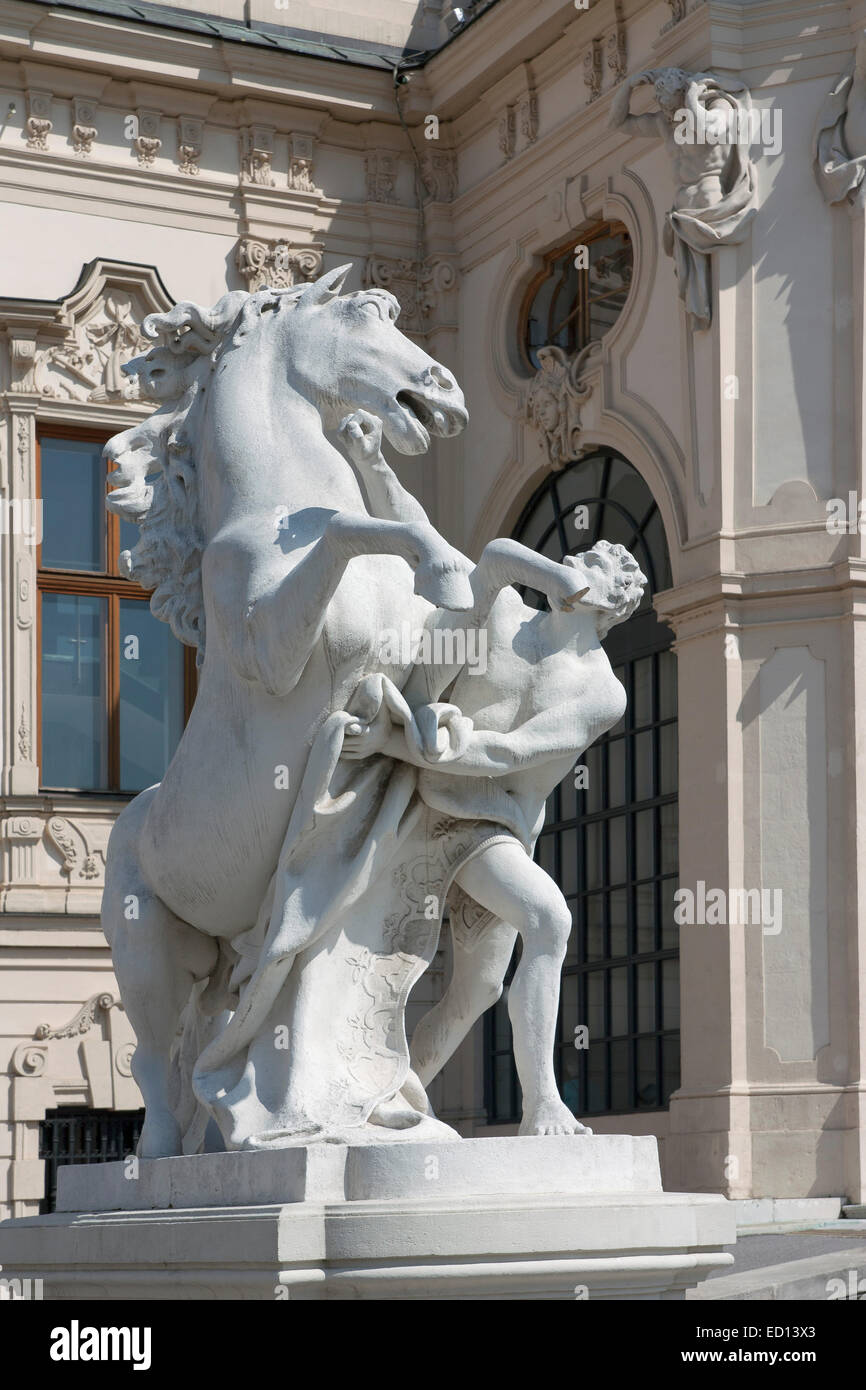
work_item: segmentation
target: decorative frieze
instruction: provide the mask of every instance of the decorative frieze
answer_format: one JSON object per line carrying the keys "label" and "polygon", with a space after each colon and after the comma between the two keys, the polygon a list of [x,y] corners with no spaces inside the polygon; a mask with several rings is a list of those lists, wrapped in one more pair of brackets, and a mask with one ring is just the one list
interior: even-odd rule
{"label": "decorative frieze", "polygon": [[28,148],[40,151],[48,151],[47,138],[52,129],[52,97],[50,93],[31,89],[26,92],[28,113],[24,131]]}
{"label": "decorative frieze", "polygon": [[662,28],[661,33],[663,34],[668,32],[685,18],[704,4],[706,0],[667,0],[671,13],[671,17]]}
{"label": "decorative frieze", "polygon": [[421,335],[449,321],[450,296],[457,284],[457,273],[452,261],[440,256],[433,256],[422,263],[415,259],[373,256],[368,259],[365,269],[365,285],[387,289],[396,297],[401,307],[400,326],[403,331]]}
{"label": "decorative frieze", "polygon": [[456,197],[458,184],[457,179],[456,154],[450,150],[427,150],[421,156],[421,172],[423,186],[429,200],[437,202],[450,202]]}
{"label": "decorative frieze", "polygon": [[587,91],[587,104],[591,103],[600,96],[602,88],[603,66],[602,41],[596,37],[584,54],[583,62],[584,76],[584,81]]}
{"label": "decorative frieze", "polygon": [[615,28],[608,34],[606,43],[608,68],[612,71],[615,84],[620,81],[627,75],[627,51],[626,28],[618,12]]}
{"label": "decorative frieze", "polygon": [[161,114],[154,110],[139,108],[137,112],[137,133],[132,142],[140,167],[149,168],[153,165],[161,149],[162,143],[160,132],[161,128]]}
{"label": "decorative frieze", "polygon": [[[106,846],[115,816],[107,814],[97,816],[73,813],[62,815],[40,810],[8,815],[2,825],[0,838],[3,866],[2,882],[10,894],[23,889],[30,893],[38,892],[45,909],[69,910],[69,895],[83,898],[81,911],[93,910],[92,890],[100,890],[104,880]],[[30,761],[29,729],[22,745],[19,734],[19,752],[23,761]],[[19,718],[26,725],[26,709],[22,703]]]}
{"label": "decorative frieze", "polygon": [[246,289],[253,293],[264,286],[280,289],[290,288],[299,283],[314,279],[321,273],[322,259],[322,247],[293,247],[285,240],[262,241],[246,237],[239,242],[236,253],[236,267],[244,280]]}
{"label": "decorative frieze", "polygon": [[312,177],[314,149],[313,136],[294,132],[290,137],[290,147],[288,181],[288,188],[296,192],[317,192]]}
{"label": "decorative frieze", "polygon": [[24,762],[31,762],[31,745],[30,728],[25,703],[21,702],[19,708],[19,716],[17,730],[17,746],[20,759]]}
{"label": "decorative frieze", "polygon": [[524,145],[532,144],[536,141],[538,134],[538,98],[537,93],[534,89],[530,89],[522,95],[518,104],[518,117],[521,135]]}
{"label": "decorative frieze", "polygon": [[399,158],[394,152],[385,150],[373,150],[365,153],[364,159],[366,183],[366,197],[368,202],[397,203],[396,186],[399,168]]}
{"label": "decorative frieze", "polygon": [[180,173],[190,176],[197,176],[200,172],[199,162],[202,152],[203,130],[203,122],[198,119],[184,116],[177,119],[177,154]]}
{"label": "decorative frieze", "polygon": [[500,117],[498,125],[498,142],[500,150],[507,161],[514,155],[516,144],[516,113],[513,105],[508,105]]}
{"label": "decorative frieze", "polygon": [[75,154],[84,157],[89,157],[92,152],[92,146],[98,135],[96,111],[96,103],[89,99],[75,97],[72,103],[72,120],[71,141]]}
{"label": "decorative frieze", "polygon": [[274,148],[274,129],[269,127],[255,125],[241,130],[241,181],[253,185],[267,187],[275,187],[272,168]]}

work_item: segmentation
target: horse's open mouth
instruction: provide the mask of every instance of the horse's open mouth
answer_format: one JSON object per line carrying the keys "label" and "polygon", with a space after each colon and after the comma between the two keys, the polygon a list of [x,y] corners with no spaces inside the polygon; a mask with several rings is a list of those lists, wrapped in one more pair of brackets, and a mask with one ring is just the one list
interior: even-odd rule
{"label": "horse's open mouth", "polygon": [[464,428],[468,418],[465,410],[456,406],[428,402],[420,392],[405,389],[398,392],[396,396],[397,403],[415,419],[429,436],[449,437],[458,433]]}

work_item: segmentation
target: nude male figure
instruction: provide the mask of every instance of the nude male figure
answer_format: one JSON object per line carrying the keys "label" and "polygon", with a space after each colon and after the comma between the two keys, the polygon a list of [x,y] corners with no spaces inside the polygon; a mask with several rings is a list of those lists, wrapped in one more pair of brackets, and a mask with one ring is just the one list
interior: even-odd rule
{"label": "nude male figure", "polygon": [[[425,769],[427,787],[460,794],[454,779],[492,780],[513,802],[523,834],[506,834],[482,849],[459,869],[454,882],[477,904],[498,919],[468,951],[454,938],[454,971],[446,996],[419,1024],[412,1041],[412,1068],[424,1086],[434,1077],[483,1011],[499,996],[517,932],[522,938],[522,953],[508,997],[516,1064],[525,1100],[521,1134],[587,1133],[559,1096],[553,1067],[561,971],[572,923],[570,909],[557,885],[530,857],[548,797],[586,747],[618,721],[625,709],[625,694],[599,642],[613,624],[626,619],[639,605],[646,580],[625,548],[604,543],[560,565],[510,540],[490,544],[469,579],[477,602],[469,615],[435,610],[429,621],[434,630],[476,624],[487,627],[487,669],[432,662],[417,666],[401,693],[415,716],[423,747],[390,720],[385,704],[347,730],[342,756],[359,759],[379,752]],[[356,418],[345,426],[347,450],[366,480],[376,471],[371,493],[386,485],[397,505],[400,486],[379,452],[377,421]],[[524,581],[549,594],[552,611],[544,613],[524,605],[513,584]],[[439,717],[447,719],[451,739],[439,738]],[[448,705],[438,703],[449,686]]]}
{"label": "nude male figure", "polygon": [[[685,142],[676,138],[678,126],[677,113],[683,109],[691,110],[694,117],[704,88],[700,74],[693,75],[674,68],[639,73],[632,76],[618,89],[611,105],[609,116],[609,126],[644,136],[662,139],[672,159],[678,188],[675,204],[677,209],[704,208],[720,201],[724,195],[721,178],[732,149],[728,125],[731,104],[719,95],[713,96],[704,106],[705,143]],[[659,111],[640,115],[630,113],[632,91],[642,84],[652,84]]]}

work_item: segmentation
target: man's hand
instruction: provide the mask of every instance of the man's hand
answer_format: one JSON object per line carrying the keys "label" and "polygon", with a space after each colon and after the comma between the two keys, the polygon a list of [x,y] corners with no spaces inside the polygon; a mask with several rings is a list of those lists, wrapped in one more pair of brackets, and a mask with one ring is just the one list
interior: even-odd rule
{"label": "man's hand", "polygon": [[375,463],[381,454],[382,429],[382,421],[366,411],[359,409],[345,417],[341,422],[338,433],[350,461],[360,468]]}
{"label": "man's hand", "polygon": [[346,725],[341,756],[351,760],[360,760],[384,751],[392,732],[392,723],[388,709],[383,702],[372,719],[367,722],[360,718]]}

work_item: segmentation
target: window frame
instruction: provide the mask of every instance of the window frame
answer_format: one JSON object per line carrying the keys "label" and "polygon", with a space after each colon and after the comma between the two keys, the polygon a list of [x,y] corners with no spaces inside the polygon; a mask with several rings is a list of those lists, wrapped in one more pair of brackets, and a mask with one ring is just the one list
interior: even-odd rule
{"label": "window frame", "polygon": [[[543,284],[553,273],[552,268],[556,261],[579,246],[587,246],[608,236],[625,235],[633,246],[630,230],[622,220],[593,222],[585,227],[582,232],[572,233],[569,238],[544,254],[542,266],[526,287],[518,315],[518,348],[521,362],[525,369],[534,375],[539,369],[533,362],[529,354],[528,340],[529,322],[534,301]],[[587,288],[589,270],[579,271],[579,305],[570,317],[580,314],[582,346],[589,340],[590,307],[591,301]],[[625,311],[625,303],[621,312]]]}
{"label": "window frame", "polygon": [[[36,548],[37,591],[36,638],[37,664],[36,696],[37,754],[40,792],[73,794],[83,796],[119,796],[131,799],[137,793],[120,788],[120,601],[125,598],[148,603],[152,592],[119,574],[120,518],[106,508],[105,570],[92,572],[42,566],[42,538]],[[107,787],[88,789],[50,786],[44,779],[42,752],[42,696],[43,692],[42,599],[45,593],[106,598],[104,701],[107,735]],[[52,421],[37,422],[35,449],[36,496],[44,503],[42,484],[42,440],[55,439],[96,443],[103,447],[117,430]],[[182,643],[183,725],[188,721],[197,690],[196,650]],[[106,462],[105,472],[106,484],[111,469]]]}

